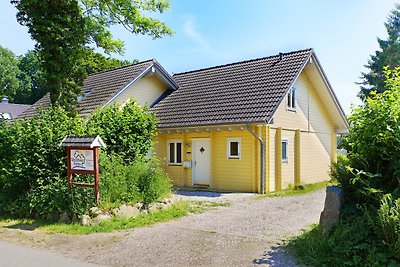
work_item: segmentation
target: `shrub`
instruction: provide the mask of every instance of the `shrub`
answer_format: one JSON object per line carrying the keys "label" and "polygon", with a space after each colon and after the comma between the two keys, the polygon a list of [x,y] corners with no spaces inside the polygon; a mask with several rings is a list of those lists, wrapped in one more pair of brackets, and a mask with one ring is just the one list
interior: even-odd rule
{"label": "shrub", "polygon": [[153,140],[155,136],[156,120],[155,115],[150,113],[148,107],[143,108],[134,101],[132,100],[123,106],[115,104],[110,107],[96,111],[91,117],[87,125],[89,133],[100,135],[107,146],[106,150],[108,154],[116,154],[120,156],[127,162],[134,160],[136,156],[142,156],[147,154],[153,143]]}
{"label": "shrub", "polygon": [[394,266],[398,266],[397,262],[387,250],[381,240],[375,236],[374,231],[369,223],[368,217],[364,212],[364,210],[352,207],[347,207],[339,223],[327,234],[323,234],[316,226],[308,231],[304,232],[302,236],[293,239],[288,243],[301,263],[313,266]]}
{"label": "shrub", "polygon": [[0,211],[19,216],[44,216],[65,211],[71,213],[79,213],[88,206],[93,195],[89,194],[90,190],[68,188],[65,168],[66,158],[65,149],[58,146],[65,135],[78,134],[83,134],[82,120],[75,118],[70,118],[64,110],[57,108],[50,108],[31,120],[16,121],[10,124],[1,124],[0,131]]}
{"label": "shrub", "polygon": [[371,94],[373,98],[368,98],[362,107],[354,109],[348,120],[351,126],[350,132],[346,139],[348,153],[347,154],[348,160],[344,161],[338,161],[336,168],[336,178],[345,190],[347,200],[353,203],[367,203],[372,205],[375,209],[379,208],[380,200],[384,194],[390,193],[398,196],[400,189],[400,163],[399,159],[400,147],[400,130],[399,126],[400,116],[400,67],[393,73],[386,69],[387,81],[387,91],[380,94]]}
{"label": "shrub", "polygon": [[102,205],[109,205],[114,206],[123,203],[135,203],[139,201],[143,201],[146,203],[151,203],[162,197],[167,196],[171,191],[171,182],[155,159],[147,159],[143,157],[138,157],[132,162],[128,164],[123,161],[123,159],[115,155],[108,156],[102,153],[100,160],[100,167],[101,199]]}

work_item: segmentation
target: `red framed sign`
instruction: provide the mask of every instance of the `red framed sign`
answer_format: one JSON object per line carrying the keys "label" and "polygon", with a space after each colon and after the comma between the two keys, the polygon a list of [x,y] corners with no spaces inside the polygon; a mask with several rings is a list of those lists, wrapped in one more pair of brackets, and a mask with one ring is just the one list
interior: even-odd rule
{"label": "red framed sign", "polygon": [[[94,188],[95,200],[98,205],[100,197],[99,182],[99,170],[98,157],[99,153],[98,148],[101,147],[105,147],[105,145],[99,136],[66,136],[60,144],[60,146],[65,146],[67,149],[67,168],[68,186],[74,186]],[[75,182],[73,180],[73,174],[83,174],[94,175],[94,184]]]}

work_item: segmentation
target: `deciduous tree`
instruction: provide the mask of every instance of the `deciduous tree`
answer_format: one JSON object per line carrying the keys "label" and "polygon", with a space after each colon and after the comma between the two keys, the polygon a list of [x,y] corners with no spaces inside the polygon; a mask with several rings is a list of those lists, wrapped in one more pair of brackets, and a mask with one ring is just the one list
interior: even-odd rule
{"label": "deciduous tree", "polygon": [[114,39],[109,28],[118,24],[123,26],[132,33],[149,35],[154,38],[172,34],[172,30],[159,20],[143,15],[152,12],[164,12],[169,6],[168,2],[161,0],[40,0],[11,0],[18,10],[17,19],[20,24],[28,27],[28,32],[36,43],[35,48],[38,53],[41,68],[44,75],[52,104],[71,108],[76,102],[76,97],[80,92],[80,87],[86,75],[85,67],[80,64],[85,56],[88,46],[94,45],[103,49],[107,53],[123,53],[123,41]]}

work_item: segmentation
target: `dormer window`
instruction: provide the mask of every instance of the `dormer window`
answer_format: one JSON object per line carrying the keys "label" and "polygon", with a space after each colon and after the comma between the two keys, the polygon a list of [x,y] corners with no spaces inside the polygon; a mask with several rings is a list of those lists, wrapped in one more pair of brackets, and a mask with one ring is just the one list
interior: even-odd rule
{"label": "dormer window", "polygon": [[11,120],[12,118],[11,113],[0,113],[0,115],[3,119],[7,120]]}
{"label": "dormer window", "polygon": [[89,95],[91,91],[89,90],[85,90],[82,95],[79,95],[77,99],[78,104],[79,103]]}
{"label": "dormer window", "polygon": [[295,93],[296,89],[293,85],[293,87],[291,87],[288,93],[287,98],[287,110],[291,111],[295,111],[296,110],[295,99]]}

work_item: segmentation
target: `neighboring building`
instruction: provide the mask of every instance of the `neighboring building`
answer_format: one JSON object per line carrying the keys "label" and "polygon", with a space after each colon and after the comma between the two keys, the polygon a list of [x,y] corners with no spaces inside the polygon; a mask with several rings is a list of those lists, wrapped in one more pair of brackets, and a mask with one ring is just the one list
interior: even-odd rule
{"label": "neighboring building", "polygon": [[[155,155],[165,160],[164,168],[173,180],[175,186],[184,187],[200,186],[215,190],[253,192],[268,192],[282,189],[292,185],[316,182],[329,179],[329,165],[336,160],[336,135],[347,132],[348,126],[345,116],[313,50],[309,49],[299,51],[177,74],[172,77],[154,60],[90,76],[85,81],[82,91],[86,94],[77,107],[83,116],[88,116],[96,108],[102,108],[114,102],[123,103],[132,97],[142,105],[149,105],[152,111],[156,112],[158,120],[156,144],[153,151]],[[49,97],[47,96],[22,115],[29,117],[35,113],[35,108],[41,104],[48,105]]]}
{"label": "neighboring building", "polygon": [[9,101],[7,97],[3,97],[0,104],[0,117],[2,117],[4,119],[9,120],[13,119],[17,117],[22,113],[28,109],[31,105],[19,104],[13,104],[9,103]]}

